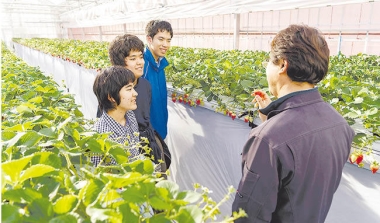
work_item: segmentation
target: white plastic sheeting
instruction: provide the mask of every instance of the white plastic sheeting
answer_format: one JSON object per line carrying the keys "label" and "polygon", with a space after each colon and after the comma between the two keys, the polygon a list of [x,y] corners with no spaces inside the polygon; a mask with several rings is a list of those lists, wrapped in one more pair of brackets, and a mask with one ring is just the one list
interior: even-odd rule
{"label": "white plastic sheeting", "polygon": [[[152,19],[168,19],[198,17],[211,15],[240,13],[254,11],[264,11],[303,8],[320,7],[330,5],[334,5],[358,3],[368,2],[368,0],[306,0],[203,0],[100,0],[84,0],[80,1],[74,0],[45,1],[39,0],[34,1],[26,0],[1,0],[1,12],[2,28],[7,27],[22,27],[27,28],[27,24],[19,24],[24,23],[56,24],[61,27],[85,27],[107,25],[136,22],[145,22]],[[32,17],[34,21],[26,21]]]}
{"label": "white plastic sheeting", "polygon": [[175,0],[159,1],[146,0],[132,1],[126,1],[120,0],[107,3],[83,10],[73,11],[69,13],[65,13],[61,14],[61,19],[69,23],[64,26],[69,27],[85,27],[107,25],[145,21],[152,19],[167,19],[197,17],[221,14],[230,14],[254,11],[264,11],[303,8],[320,7],[330,5],[348,4],[352,3],[369,2],[364,0],[307,0],[309,1],[301,0],[232,0],[228,1],[222,0],[199,0],[192,1],[188,0],[184,1]]}
{"label": "white plastic sheeting", "polygon": [[98,103],[96,97],[93,92],[93,85],[97,71],[83,68],[83,67],[50,55],[45,54],[39,51],[28,48],[14,42],[14,48],[16,55],[32,66],[38,66],[42,72],[49,76],[51,76],[60,87],[61,90],[70,92],[74,96],[76,104],[81,105],[80,109],[84,115],[84,117],[91,119],[96,117],[97,107]]}

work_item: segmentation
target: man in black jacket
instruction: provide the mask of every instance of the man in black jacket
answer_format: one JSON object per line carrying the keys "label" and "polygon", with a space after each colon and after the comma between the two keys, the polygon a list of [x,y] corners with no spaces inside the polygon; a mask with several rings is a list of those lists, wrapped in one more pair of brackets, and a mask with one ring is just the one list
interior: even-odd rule
{"label": "man in black jacket", "polygon": [[311,223],[324,222],[341,178],[343,167],[348,158],[352,141],[355,134],[346,121],[334,108],[323,100],[316,86],[327,74],[329,61],[329,48],[324,38],[318,30],[304,25],[290,25],[275,36],[272,42],[269,60],[266,65],[266,73],[270,93],[278,99],[272,102],[267,94],[262,91],[252,92],[255,97],[254,102],[258,103],[260,118],[264,122],[252,130],[242,152],[242,175],[231,211],[237,211],[240,207],[247,213],[248,217],[239,219],[235,222]]}

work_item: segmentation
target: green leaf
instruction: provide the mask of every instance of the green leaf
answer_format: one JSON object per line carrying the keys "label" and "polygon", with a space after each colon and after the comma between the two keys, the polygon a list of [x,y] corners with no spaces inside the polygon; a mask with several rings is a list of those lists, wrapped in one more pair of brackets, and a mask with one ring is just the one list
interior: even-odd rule
{"label": "green leaf", "polygon": [[259,82],[259,85],[263,86],[261,87],[266,87],[267,85],[267,80],[265,78],[261,78]]}
{"label": "green leaf", "polygon": [[13,138],[5,143],[8,147],[15,146],[21,146],[31,147],[37,144],[43,137],[36,132],[34,131],[28,131],[24,132],[20,132]]}
{"label": "green leaf", "polygon": [[133,170],[142,174],[152,174],[154,170],[153,162],[149,159],[145,159],[141,160],[142,159],[138,159],[130,163],[125,164],[125,166],[128,166],[132,168]]}
{"label": "green leaf", "polygon": [[[139,222],[139,217],[135,215],[140,213],[133,210],[132,209],[129,204],[130,203],[125,203],[121,205],[120,204],[119,210],[122,215],[123,220],[122,221],[123,223],[138,222]],[[149,221],[153,223],[155,222],[153,221]]]}
{"label": "green leaf", "polygon": [[22,222],[21,218],[20,209],[19,207],[14,206],[10,204],[3,204],[2,202],[1,211],[1,222],[4,223],[11,223]]}
{"label": "green leaf", "polygon": [[75,142],[79,142],[80,140],[80,135],[78,131],[79,130],[73,129],[72,136],[75,141]]}
{"label": "green leaf", "polygon": [[16,108],[17,112],[21,113],[19,114],[28,113],[33,113],[33,109],[32,111],[31,106],[28,106],[24,104],[22,105],[21,105]]}
{"label": "green leaf", "polygon": [[331,98],[330,104],[334,104],[339,102],[339,98],[333,98],[332,100]]}
{"label": "green leaf", "polygon": [[68,124],[68,123],[72,121],[73,118],[71,116],[67,118],[57,126],[57,128],[58,130],[62,128]]}
{"label": "green leaf", "polygon": [[253,82],[248,80],[244,80],[239,83],[241,84],[243,88],[248,89],[252,89],[253,87]]}
{"label": "green leaf", "polygon": [[39,103],[43,102],[43,98],[40,96],[36,96],[38,97],[35,97],[29,100],[28,102],[35,103],[39,104]]}
{"label": "green leaf", "polygon": [[367,115],[370,116],[370,115],[374,115],[378,114],[378,108],[374,107],[375,108],[372,108],[364,113]]}
{"label": "green leaf", "polygon": [[201,223],[203,215],[201,210],[195,205],[188,205],[190,206],[181,207],[179,210],[178,216],[176,218],[177,221],[183,223]]}
{"label": "green leaf", "polygon": [[103,153],[104,147],[104,140],[97,140],[92,138],[87,141],[88,148],[89,148],[91,152],[98,153]]}
{"label": "green leaf", "polygon": [[225,70],[230,70],[232,67],[232,63],[230,61],[226,60],[223,62],[223,66]]}
{"label": "green leaf", "polygon": [[352,103],[359,104],[363,102],[363,98],[359,97],[356,97],[354,102]]}
{"label": "green leaf", "polygon": [[349,112],[345,114],[344,113],[344,117],[349,117],[347,118],[355,119],[359,117],[361,115],[356,112],[352,111],[353,112]]}
{"label": "green leaf", "polygon": [[46,198],[40,198],[35,200],[27,206],[28,210],[30,214],[30,218],[34,220],[34,221],[47,222],[52,217],[54,213],[53,211],[53,207],[50,201]]}
{"label": "green leaf", "polygon": [[99,180],[95,179],[91,179],[90,181],[81,191],[83,190],[83,203],[87,206],[89,205],[97,199],[101,192],[104,186],[105,186],[103,182]]}
{"label": "green leaf", "polygon": [[150,222],[155,223],[171,223],[172,221],[166,218],[166,216],[162,214],[156,214],[148,220],[150,220]]}
{"label": "green leaf", "polygon": [[332,77],[330,80],[330,86],[333,88],[335,88],[337,84],[341,83],[340,82],[339,78],[335,77]]}
{"label": "green leaf", "polygon": [[55,133],[54,129],[50,127],[51,128],[43,128],[39,131],[39,135],[40,134],[47,137],[53,138],[57,138],[57,134]]}
{"label": "green leaf", "polygon": [[23,124],[16,124],[18,125],[14,125],[10,127],[5,128],[5,130],[10,131],[23,131],[25,130]]}
{"label": "green leaf", "polygon": [[14,182],[18,181],[19,177],[21,172],[31,160],[33,157],[33,155],[29,155],[31,156],[24,157],[17,160],[13,160],[8,162],[2,163],[1,167],[3,172],[10,177],[12,182]]}
{"label": "green leaf", "polygon": [[62,163],[61,159],[56,153],[50,152],[38,152],[34,153],[34,156],[32,160],[32,164],[43,164],[51,166],[57,169],[63,168],[62,167]]}
{"label": "green leaf", "polygon": [[42,198],[42,194],[31,188],[26,187],[24,188],[23,188],[12,190],[5,191],[2,195],[2,199],[4,199],[8,200],[12,202],[24,203],[27,202],[29,203],[36,199],[41,198]]}
{"label": "green leaf", "polygon": [[137,186],[132,186],[127,188],[126,189],[126,190],[122,192],[122,195],[125,201],[129,202],[138,203],[144,202],[146,200],[145,196],[141,192]]}
{"label": "green leaf", "polygon": [[[168,201],[162,198],[155,196],[150,198],[150,203],[154,209],[161,210],[170,210],[171,206],[172,207]],[[161,188],[161,190],[167,190],[162,188]]]}
{"label": "green leaf", "polygon": [[194,191],[181,191],[183,192],[179,192],[176,198],[178,200],[183,200],[190,203],[194,203],[198,201],[198,200],[202,198],[202,195]]}
{"label": "green leaf", "polygon": [[38,165],[34,165],[26,169],[23,174],[22,174],[20,178],[20,182],[22,182],[26,180],[31,178],[40,177],[47,173],[51,172],[55,170],[55,168],[47,165],[41,164],[36,164]]}
{"label": "green leaf", "polygon": [[91,222],[100,222],[98,221],[105,222],[120,222],[122,216],[113,209],[105,209],[97,208],[90,206],[89,205],[86,209],[86,213],[91,217]]}
{"label": "green leaf", "polygon": [[101,202],[104,207],[107,207],[114,203],[119,202],[126,202],[122,199],[122,195],[118,191],[114,189],[115,190],[110,190],[104,191],[103,197]]}
{"label": "green leaf", "polygon": [[130,172],[124,175],[106,174],[104,174],[105,177],[111,181],[110,186],[113,188],[118,188],[127,187],[132,184],[145,180],[148,177],[141,174],[142,173],[134,172]]}
{"label": "green leaf", "polygon": [[168,190],[173,197],[176,197],[178,193],[179,189],[179,186],[174,182],[166,180],[163,180],[159,182],[156,185],[157,188],[164,188]]}
{"label": "green leaf", "polygon": [[4,131],[4,129],[1,133],[1,136],[3,141],[7,141],[11,139],[16,136],[16,133],[12,131]]}
{"label": "green leaf", "polygon": [[240,100],[238,101],[247,101],[250,97],[250,95],[248,94],[241,94],[236,97]]}
{"label": "green leaf", "polygon": [[129,161],[129,157],[128,155],[123,148],[116,146],[118,147],[112,147],[109,152],[109,154],[111,154],[115,159],[117,163],[127,163]]}
{"label": "green leaf", "polygon": [[78,200],[76,196],[72,195],[67,195],[60,197],[56,202],[53,207],[55,213],[60,214],[64,214],[69,212],[73,210],[77,204],[78,202]]}
{"label": "green leaf", "polygon": [[51,219],[49,222],[50,223],[66,223],[81,222],[77,218],[70,214],[65,214],[67,215],[62,215]]}

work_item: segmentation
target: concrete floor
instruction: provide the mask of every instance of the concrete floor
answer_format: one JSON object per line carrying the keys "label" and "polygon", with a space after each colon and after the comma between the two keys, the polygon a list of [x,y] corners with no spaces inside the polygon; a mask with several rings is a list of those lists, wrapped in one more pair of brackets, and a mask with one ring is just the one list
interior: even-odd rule
{"label": "concrete floor", "polygon": [[333,202],[325,223],[380,223],[380,173],[373,174],[370,170],[361,168],[347,162],[343,171],[341,182],[334,197]]}

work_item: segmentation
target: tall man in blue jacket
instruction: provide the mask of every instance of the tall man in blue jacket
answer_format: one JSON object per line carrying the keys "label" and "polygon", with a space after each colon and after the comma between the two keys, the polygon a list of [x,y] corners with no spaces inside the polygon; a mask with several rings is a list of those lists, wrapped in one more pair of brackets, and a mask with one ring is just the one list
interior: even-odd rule
{"label": "tall man in blue jacket", "polygon": [[144,57],[145,61],[143,78],[147,79],[150,83],[152,88],[152,97],[150,115],[150,120],[153,127],[164,140],[167,135],[168,112],[167,105],[167,90],[165,73],[164,68],[168,66],[169,64],[165,57],[166,53],[169,49],[171,44],[171,40],[173,36],[173,31],[170,23],[162,20],[152,20],[147,25],[145,31],[146,32],[147,46],[144,53]]}
{"label": "tall man in blue jacket", "polygon": [[242,175],[232,207],[233,212],[243,208],[249,217],[238,219],[235,223],[257,223],[262,222],[285,223],[320,223],[324,222],[331,205],[334,194],[340,182],[343,168],[348,158],[354,133],[344,118],[330,105],[324,101],[316,86],[327,74],[329,62],[329,50],[326,40],[318,30],[304,25],[291,25],[280,32],[272,39],[269,60],[266,64],[266,75],[270,93],[278,99],[272,102],[267,94],[261,91],[253,92],[259,107],[260,116],[263,121],[260,125],[252,130],[242,152]]}

